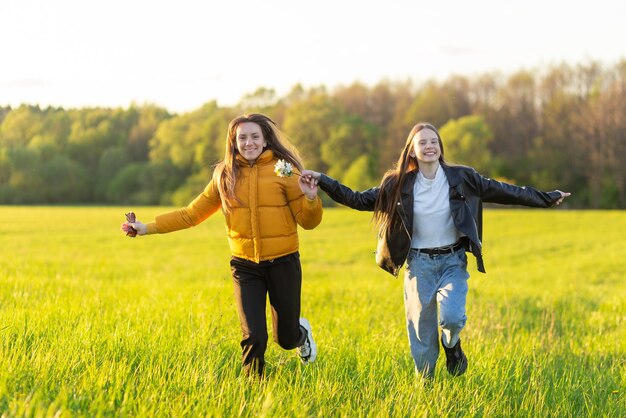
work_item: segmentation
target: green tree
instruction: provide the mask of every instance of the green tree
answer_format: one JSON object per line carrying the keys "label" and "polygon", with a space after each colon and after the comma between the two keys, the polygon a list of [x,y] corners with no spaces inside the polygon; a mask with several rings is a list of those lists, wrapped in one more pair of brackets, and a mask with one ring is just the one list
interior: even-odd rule
{"label": "green tree", "polygon": [[362,191],[375,186],[379,183],[378,177],[372,174],[372,168],[376,166],[376,163],[367,155],[362,155],[353,162],[345,173],[345,175],[341,178],[343,183],[354,190]]}
{"label": "green tree", "polygon": [[7,184],[9,180],[11,173],[12,169],[11,162],[9,156],[9,152],[8,148],[4,148],[0,147],[0,186]]}
{"label": "green tree", "polygon": [[[402,127],[397,127],[395,121],[397,117],[396,112],[405,110],[404,102],[411,101],[406,99],[406,95],[410,95],[408,86],[405,84],[382,81],[370,89],[360,83],[354,83],[347,87],[337,88],[334,92],[335,99],[348,115],[357,116],[368,126],[375,135],[372,142],[372,149],[367,152],[375,151],[375,157],[369,160],[375,164],[374,176],[380,176],[391,164],[390,159],[395,157],[395,152],[390,152],[386,145],[390,139],[390,131],[394,132],[398,129],[406,135]],[[394,151],[400,152],[393,146]]]}
{"label": "green tree", "polygon": [[185,182],[172,193],[170,200],[171,204],[182,207],[187,205],[198,195],[203,191],[211,179],[211,173],[207,172],[198,173],[187,178]]}
{"label": "green tree", "polygon": [[351,164],[361,156],[365,155],[371,163],[367,166],[368,170],[368,176],[376,176],[376,169],[378,158],[378,150],[376,144],[377,131],[375,127],[366,123],[359,116],[346,116],[332,127],[329,134],[328,140],[321,145],[321,152],[322,160],[328,167],[328,174],[333,177],[342,178],[345,172]]}
{"label": "green tree", "polygon": [[325,94],[318,94],[314,96],[293,104],[287,110],[283,124],[283,131],[287,134],[302,156],[306,167],[323,171],[327,170],[327,165],[323,160],[321,156],[321,146],[330,136],[333,127],[341,117],[341,110],[333,101],[330,97]]}
{"label": "green tree", "polygon": [[[99,160],[106,149],[118,146],[124,146],[127,136],[125,132],[120,131],[117,119],[124,116],[122,112],[109,109],[96,108],[92,109],[84,109],[72,112],[72,123],[70,133],[67,142],[66,154],[70,159],[79,163],[86,169],[88,174],[84,180],[88,185],[90,190],[95,191],[96,178],[98,170]],[[96,199],[94,194],[90,199]]]}
{"label": "green tree", "polygon": [[73,161],[66,155],[59,154],[41,166],[41,178],[45,180],[45,184],[39,197],[45,203],[77,203],[87,201],[90,194],[87,183],[83,180],[86,176],[87,172],[83,166]]}
{"label": "green tree", "polygon": [[123,167],[108,184],[106,195],[107,200],[119,204],[153,205],[158,204],[168,205],[172,203],[171,199],[172,193],[180,184],[181,173],[177,168],[168,163],[131,163]]}
{"label": "green tree", "polygon": [[[584,103],[572,94],[571,87],[575,72],[567,65],[563,64],[550,70],[543,78],[537,87],[541,105],[540,119],[541,131],[540,135],[534,138],[531,148],[528,153],[529,164],[527,168],[530,173],[530,183],[541,189],[551,189],[557,185],[565,190],[573,192],[576,200],[581,198],[581,188],[585,188],[586,162],[581,148],[575,145],[572,139],[576,137],[577,128],[572,122],[574,115],[580,112],[580,107]],[[571,204],[570,198],[567,204]]]}
{"label": "green tree", "polygon": [[127,157],[132,161],[147,161],[149,154],[149,141],[155,135],[160,123],[171,117],[165,109],[151,105],[148,105],[137,108],[131,108],[130,111],[136,113],[135,122],[129,129],[127,145],[126,143]]}
{"label": "green tree", "polygon": [[232,117],[231,113],[219,108],[216,102],[209,102],[198,110],[169,119],[162,122],[150,142],[150,161],[160,163],[169,161],[186,175],[190,175],[223,158],[224,142],[226,136],[228,123]]}
{"label": "green tree", "polygon": [[[117,174],[127,166],[130,162],[129,155],[125,147],[117,146],[104,150],[98,162],[97,174],[95,183],[94,198],[97,201],[107,201],[107,191],[109,187],[109,183],[115,178]],[[115,204],[115,201],[110,202]]]}
{"label": "green tree", "polygon": [[8,113],[5,117],[0,128],[0,145],[4,147],[23,147],[28,145],[31,139],[42,131],[43,125],[43,119],[41,109],[37,106],[29,106],[23,105],[18,108]]}
{"label": "green tree", "polygon": [[430,81],[420,88],[416,97],[406,115],[407,122],[412,126],[421,121],[432,123],[435,127],[440,127],[450,119],[458,118],[462,116],[469,115],[471,111],[470,101],[468,97],[469,91],[469,83],[464,77],[453,77],[440,85],[438,82]]}
{"label": "green tree", "polygon": [[492,114],[487,121],[494,133],[495,139],[491,145],[491,149],[495,156],[501,158],[502,164],[501,175],[518,180],[522,183],[529,183],[531,172],[526,168],[531,164],[528,154],[534,139],[540,135],[539,114],[539,104],[536,87],[536,81],[533,73],[526,71],[521,71],[509,77],[505,85],[498,90],[498,111]]}
{"label": "green tree", "polygon": [[397,160],[405,144],[407,136],[411,129],[418,121],[410,112],[410,110],[415,98],[412,85],[410,82],[396,84],[393,89],[394,94],[393,103],[393,110],[386,130],[386,136],[382,139],[379,165],[378,170],[379,176],[382,176]]}
{"label": "green tree", "polygon": [[4,189],[6,194],[4,203],[18,204],[27,203],[35,203],[41,200],[40,196],[43,190],[44,185],[39,171],[40,159],[38,151],[20,145],[19,147],[9,148],[7,156],[8,164],[10,167],[10,175]]}
{"label": "green tree", "polygon": [[495,170],[497,166],[491,153],[489,147],[494,138],[492,131],[481,116],[466,116],[461,118],[448,121],[439,131],[444,143],[444,150],[445,158],[451,162],[466,165],[473,167],[478,171],[493,176],[497,176]]}

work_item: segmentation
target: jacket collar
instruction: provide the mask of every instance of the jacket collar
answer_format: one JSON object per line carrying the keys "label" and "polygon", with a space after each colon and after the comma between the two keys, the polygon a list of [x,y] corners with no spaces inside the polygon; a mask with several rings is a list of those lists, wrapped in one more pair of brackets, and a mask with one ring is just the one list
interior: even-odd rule
{"label": "jacket collar", "polygon": [[[274,158],[274,154],[272,150],[267,149],[261,153],[261,154],[253,165],[262,165],[272,161]],[[236,158],[237,163],[241,166],[251,166],[248,160],[244,158],[241,154],[237,153]]]}
{"label": "jacket collar", "polygon": [[462,183],[462,178],[459,174],[459,170],[455,170],[454,167],[449,166],[445,164],[441,164],[442,169],[443,168],[447,178],[450,187],[452,188]]}

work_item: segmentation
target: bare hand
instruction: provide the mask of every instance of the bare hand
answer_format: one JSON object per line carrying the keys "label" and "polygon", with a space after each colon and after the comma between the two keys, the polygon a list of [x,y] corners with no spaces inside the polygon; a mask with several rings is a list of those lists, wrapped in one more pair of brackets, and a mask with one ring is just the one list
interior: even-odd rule
{"label": "bare hand", "polygon": [[571,195],[571,193],[567,192],[563,192],[559,190],[557,190],[561,195],[561,197],[557,200],[555,204],[558,205],[560,205],[566,197],[572,196]]}
{"label": "bare hand", "polygon": [[136,221],[136,222],[129,224],[137,231],[137,235],[146,235],[147,233],[147,226],[141,222],[140,221]]}
{"label": "bare hand", "polygon": [[321,176],[321,173],[310,170],[303,170],[300,176],[309,182],[311,186],[316,186]]}
{"label": "bare hand", "polygon": [[312,200],[316,198],[318,189],[317,185],[317,181],[311,181],[311,177],[305,176],[303,172],[298,179],[299,184],[302,191],[307,197],[308,199]]}
{"label": "bare hand", "polygon": [[134,212],[130,212],[125,214],[126,218],[126,222],[122,223],[120,229],[127,234],[125,235],[133,238],[139,235],[143,235],[147,234],[147,226],[141,222],[137,220]]}

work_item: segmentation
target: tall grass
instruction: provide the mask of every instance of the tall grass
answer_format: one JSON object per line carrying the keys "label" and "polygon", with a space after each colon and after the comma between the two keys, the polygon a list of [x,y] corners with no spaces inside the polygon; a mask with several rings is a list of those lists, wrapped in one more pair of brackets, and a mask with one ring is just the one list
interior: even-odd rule
{"label": "tall grass", "polygon": [[[488,274],[477,274],[472,256],[467,328],[461,334],[470,365],[465,376],[454,378],[446,374],[443,353],[431,384],[417,379],[408,350],[402,298],[402,279],[394,279],[374,264],[375,233],[368,214],[344,209],[327,210],[318,229],[300,232],[303,273],[303,315],[309,318],[321,353],[314,365],[302,366],[294,353],[270,344],[267,353],[267,379],[254,383],[241,376],[238,320],[233,299],[224,224],[219,214],[191,230],[156,236],[127,239],[118,229],[127,208],[0,207],[0,414],[7,416],[362,416],[611,417],[626,416],[626,249],[626,212],[531,210],[488,210],[485,214],[485,260]],[[140,220],[149,220],[164,208],[134,208]]]}

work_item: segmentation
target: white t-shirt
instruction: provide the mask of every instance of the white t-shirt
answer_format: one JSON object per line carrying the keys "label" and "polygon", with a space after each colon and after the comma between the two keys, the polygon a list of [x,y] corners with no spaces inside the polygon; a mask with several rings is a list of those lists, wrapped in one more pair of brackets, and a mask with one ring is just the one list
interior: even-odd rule
{"label": "white t-shirt", "polygon": [[449,201],[449,185],[444,170],[439,166],[434,179],[428,179],[418,172],[413,191],[414,198],[413,211],[412,239],[411,248],[433,248],[447,246],[456,243],[461,235],[455,226],[452,218]]}

